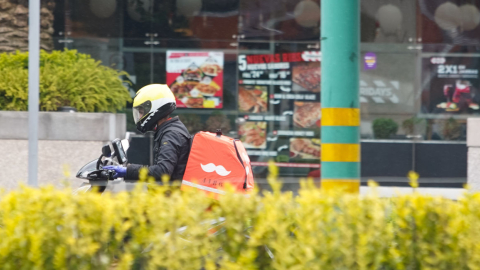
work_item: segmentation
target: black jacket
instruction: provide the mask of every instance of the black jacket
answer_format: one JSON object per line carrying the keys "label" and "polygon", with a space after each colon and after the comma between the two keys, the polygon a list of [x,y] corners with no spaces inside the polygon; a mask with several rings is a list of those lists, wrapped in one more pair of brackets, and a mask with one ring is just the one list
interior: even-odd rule
{"label": "black jacket", "polygon": [[[171,180],[183,180],[183,177],[187,163],[191,145],[191,137],[183,123],[179,119],[177,116],[160,125],[157,129],[154,136],[154,164],[147,167],[149,171],[149,175],[153,176],[158,182],[163,175],[169,175]],[[141,168],[145,167],[144,165],[128,164],[127,169],[126,180],[138,180],[139,176],[139,172]]]}

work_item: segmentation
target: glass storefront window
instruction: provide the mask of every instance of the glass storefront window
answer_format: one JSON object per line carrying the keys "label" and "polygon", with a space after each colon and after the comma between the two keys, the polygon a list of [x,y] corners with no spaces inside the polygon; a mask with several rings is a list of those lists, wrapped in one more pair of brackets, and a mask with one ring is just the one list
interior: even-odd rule
{"label": "glass storefront window", "polygon": [[[54,13],[55,49],[72,48],[91,55],[106,65],[122,69],[129,73],[131,95],[144,85],[152,83],[167,83],[173,88],[179,102],[178,114],[191,133],[203,130],[214,131],[220,127],[227,135],[241,139],[247,148],[257,177],[262,180],[266,174],[266,161],[273,159],[280,167],[281,177],[297,186],[299,177],[311,176],[318,178],[321,173],[320,162],[321,89],[320,0],[169,0],[165,1],[143,0],[97,0],[93,1],[57,0]],[[382,183],[405,184],[407,171],[416,170],[429,181],[445,177],[451,187],[465,182],[466,168],[465,161],[466,117],[476,117],[480,114],[479,45],[480,3],[442,0],[391,1],[361,0],[360,102],[361,106],[362,180],[372,177]],[[443,174],[435,173],[442,166]],[[130,122],[129,131],[135,131]]]}

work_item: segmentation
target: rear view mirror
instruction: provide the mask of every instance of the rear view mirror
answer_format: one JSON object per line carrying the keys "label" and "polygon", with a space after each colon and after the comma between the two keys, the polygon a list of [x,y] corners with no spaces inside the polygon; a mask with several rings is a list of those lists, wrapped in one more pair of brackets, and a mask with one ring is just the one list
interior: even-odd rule
{"label": "rear view mirror", "polygon": [[111,155],[111,149],[109,144],[105,144],[102,148],[102,152],[103,156],[108,157],[112,156]]}

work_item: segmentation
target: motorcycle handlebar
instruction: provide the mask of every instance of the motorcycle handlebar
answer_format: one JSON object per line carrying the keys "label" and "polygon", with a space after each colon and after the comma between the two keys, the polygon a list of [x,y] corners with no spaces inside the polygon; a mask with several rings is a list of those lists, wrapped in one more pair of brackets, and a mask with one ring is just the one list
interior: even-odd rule
{"label": "motorcycle handlebar", "polygon": [[103,171],[101,171],[100,175],[103,180],[103,178],[107,179],[111,179],[114,177],[110,177],[111,175],[111,173],[109,171],[105,170]]}

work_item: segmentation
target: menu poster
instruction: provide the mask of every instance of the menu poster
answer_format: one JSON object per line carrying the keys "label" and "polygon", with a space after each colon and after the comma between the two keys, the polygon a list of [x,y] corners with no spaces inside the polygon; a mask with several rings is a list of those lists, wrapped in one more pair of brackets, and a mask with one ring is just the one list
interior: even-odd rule
{"label": "menu poster", "polygon": [[320,157],[320,139],[321,109],[320,94],[321,70],[320,65],[321,55],[319,51],[305,51],[301,52],[278,53],[266,55],[239,55],[238,64],[239,75],[238,88],[238,104],[239,112],[244,114],[238,122],[238,130],[240,139],[245,146],[252,159],[254,166],[262,166],[259,161],[273,158],[278,162],[280,167],[303,168],[318,168]]}
{"label": "menu poster", "polygon": [[178,108],[223,108],[223,74],[224,56],[222,52],[186,51],[167,51],[166,70],[167,70],[166,81],[176,98]]}
{"label": "menu poster", "polygon": [[463,114],[480,113],[480,93],[479,89],[480,85],[479,73],[480,65],[480,58],[476,57],[441,57],[430,57],[422,59],[422,70],[423,74],[422,78],[423,82],[422,101],[422,111],[428,113],[441,114]]}

